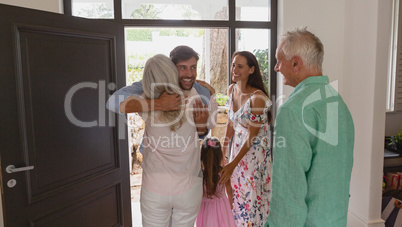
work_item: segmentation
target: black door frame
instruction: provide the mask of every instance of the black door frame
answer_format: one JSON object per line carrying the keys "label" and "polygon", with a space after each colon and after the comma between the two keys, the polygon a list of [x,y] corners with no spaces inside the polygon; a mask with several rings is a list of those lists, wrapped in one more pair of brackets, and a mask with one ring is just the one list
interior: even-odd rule
{"label": "black door frame", "polygon": [[[156,27],[198,27],[229,28],[229,34],[228,39],[229,47],[229,57],[228,61],[230,65],[231,56],[236,49],[236,34],[235,36],[236,29],[247,28],[255,28],[270,29],[271,33],[270,52],[270,83],[271,99],[273,103],[273,109],[276,109],[276,96],[277,92],[276,85],[277,84],[276,73],[274,70],[275,60],[275,52],[277,44],[277,22],[278,0],[270,0],[271,6],[271,10],[269,13],[270,17],[270,21],[265,22],[261,21],[236,21],[235,8],[235,0],[229,0],[229,20],[225,21],[201,20],[156,20],[122,19],[122,7],[121,0],[114,0],[114,11],[115,19],[106,19],[125,25],[123,26]],[[72,15],[72,0],[63,0],[64,8],[64,13],[67,15]],[[228,81],[231,85],[231,79],[229,75]]]}

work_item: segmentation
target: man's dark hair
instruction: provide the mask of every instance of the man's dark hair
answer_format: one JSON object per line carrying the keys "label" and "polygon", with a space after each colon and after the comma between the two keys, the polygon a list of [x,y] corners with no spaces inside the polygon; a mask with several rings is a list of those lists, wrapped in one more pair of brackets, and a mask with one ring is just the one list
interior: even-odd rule
{"label": "man's dark hair", "polygon": [[199,54],[190,47],[182,45],[174,48],[170,53],[170,58],[175,65],[180,61],[182,61],[190,59],[191,57],[195,57],[196,61],[200,60],[199,59]]}

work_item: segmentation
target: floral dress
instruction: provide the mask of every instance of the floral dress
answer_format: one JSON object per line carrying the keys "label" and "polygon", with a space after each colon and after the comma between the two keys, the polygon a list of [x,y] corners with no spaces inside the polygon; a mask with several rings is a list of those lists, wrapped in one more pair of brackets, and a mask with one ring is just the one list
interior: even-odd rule
{"label": "floral dress", "polygon": [[263,113],[259,115],[255,115],[251,113],[251,97],[255,94],[253,93],[243,106],[236,112],[233,111],[233,103],[232,95],[228,98],[229,112],[229,119],[233,122],[234,134],[230,157],[230,161],[236,157],[246,139],[248,132],[248,126],[253,122],[263,122],[257,136],[254,140],[250,149],[242,159],[234,170],[231,179],[231,185],[233,189],[233,212],[236,226],[263,226],[267,219],[269,208],[269,202],[271,186],[271,173],[272,167],[270,143],[270,135],[268,121],[267,110],[272,104],[270,100],[267,100]]}

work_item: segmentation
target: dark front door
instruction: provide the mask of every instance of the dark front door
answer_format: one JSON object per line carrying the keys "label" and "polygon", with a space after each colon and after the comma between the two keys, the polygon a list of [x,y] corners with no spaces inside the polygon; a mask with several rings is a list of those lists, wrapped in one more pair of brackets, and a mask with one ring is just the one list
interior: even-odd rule
{"label": "dark front door", "polygon": [[122,86],[125,80],[124,73],[124,32],[122,26],[104,21],[90,20],[8,6],[0,4],[0,131],[0,145],[2,197],[5,225],[9,226],[90,227],[131,226],[129,170],[125,123],[118,124],[115,115],[105,111],[105,101],[116,86]]}

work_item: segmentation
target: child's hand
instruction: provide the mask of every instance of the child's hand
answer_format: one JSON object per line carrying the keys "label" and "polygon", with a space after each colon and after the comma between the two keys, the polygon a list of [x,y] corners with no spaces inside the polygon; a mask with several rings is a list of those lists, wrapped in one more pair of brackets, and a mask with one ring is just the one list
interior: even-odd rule
{"label": "child's hand", "polygon": [[225,188],[226,186],[226,191],[229,202],[231,209],[232,211],[233,209],[233,191],[231,186],[231,182],[230,181],[226,183]]}

